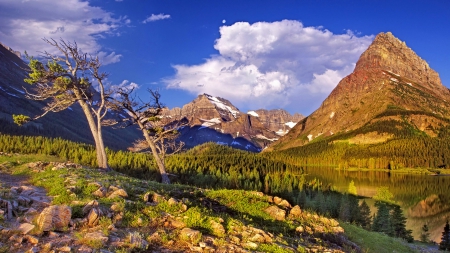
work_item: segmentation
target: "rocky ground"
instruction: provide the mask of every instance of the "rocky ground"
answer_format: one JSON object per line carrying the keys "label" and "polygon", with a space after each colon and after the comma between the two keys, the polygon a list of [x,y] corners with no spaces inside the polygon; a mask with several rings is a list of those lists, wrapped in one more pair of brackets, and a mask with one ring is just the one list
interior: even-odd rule
{"label": "rocky ground", "polygon": [[[115,173],[104,173],[71,163],[43,162],[26,163],[16,162],[2,162],[0,178],[0,252],[213,252],[360,252],[359,247],[347,239],[337,221],[309,213],[279,197],[268,196],[258,192],[232,191],[228,190],[211,191],[185,186],[169,186],[135,179]],[[23,175],[13,175],[19,170]]]}

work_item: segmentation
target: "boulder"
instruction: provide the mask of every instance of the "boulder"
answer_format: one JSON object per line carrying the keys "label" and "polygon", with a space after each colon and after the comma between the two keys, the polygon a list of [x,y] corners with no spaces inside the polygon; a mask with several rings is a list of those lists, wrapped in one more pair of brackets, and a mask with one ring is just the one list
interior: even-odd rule
{"label": "boulder", "polygon": [[44,209],[39,216],[37,222],[38,226],[41,231],[51,231],[55,230],[59,231],[67,228],[71,219],[71,208],[66,205],[54,205]]}
{"label": "boulder", "polygon": [[83,207],[82,211],[84,216],[85,215],[87,214],[90,213],[91,209],[92,209],[99,206],[99,205],[98,201],[94,200],[93,200],[89,202]]}
{"label": "boulder", "polygon": [[103,244],[107,243],[108,239],[109,238],[102,233],[103,232],[97,231],[95,232],[93,232],[85,234],[84,238],[93,241],[99,241]]}
{"label": "boulder", "polygon": [[185,239],[183,240],[188,240],[194,243],[195,243],[201,240],[202,235],[200,231],[189,228],[183,228],[180,232],[180,238]]}
{"label": "boulder", "polygon": [[213,220],[210,220],[211,227],[212,231],[212,234],[218,236],[218,237],[222,237],[225,236],[226,231],[222,224]]}
{"label": "boulder", "polygon": [[278,208],[280,207],[274,206],[270,206],[263,211],[267,213],[276,220],[282,221],[285,220],[286,212],[285,210]]}
{"label": "boulder", "polygon": [[128,196],[127,192],[123,189],[118,189],[114,191],[107,197],[110,198],[117,198],[115,197],[127,198]]}
{"label": "boulder", "polygon": [[87,220],[88,226],[92,227],[97,225],[99,222],[101,216],[103,216],[103,213],[99,207],[95,207],[91,209],[87,217]]}
{"label": "boulder", "polygon": [[290,210],[289,215],[288,214],[289,219],[295,219],[301,217],[302,212],[301,208],[297,205],[295,206]]}
{"label": "boulder", "polygon": [[98,198],[102,198],[106,196],[107,192],[107,189],[104,187],[100,187],[100,188],[93,192],[92,195],[98,197]]}
{"label": "boulder", "polygon": [[35,225],[28,223],[22,223],[22,225],[21,223],[17,229],[23,234],[27,234],[36,227],[35,226]]}

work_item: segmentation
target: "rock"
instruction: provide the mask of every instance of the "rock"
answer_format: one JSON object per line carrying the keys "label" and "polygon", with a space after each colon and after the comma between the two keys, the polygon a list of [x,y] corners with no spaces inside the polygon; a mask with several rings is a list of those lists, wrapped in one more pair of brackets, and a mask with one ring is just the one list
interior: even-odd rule
{"label": "rock", "polygon": [[294,230],[299,233],[303,233],[305,231],[303,227],[304,226],[299,226]]}
{"label": "rock", "polygon": [[286,212],[287,211],[283,210],[276,206],[270,206],[263,211],[267,213],[276,220],[282,221],[285,220]]}
{"label": "rock", "polygon": [[170,222],[170,226],[176,228],[180,229],[181,228],[185,228],[186,226],[187,225],[183,222],[179,220],[174,219],[176,220],[171,220]]}
{"label": "rock", "polygon": [[83,215],[84,215],[88,214],[91,210],[92,209],[99,206],[99,204],[97,200],[93,200],[89,202],[83,207],[82,211]]}
{"label": "rock", "polygon": [[211,227],[212,231],[212,234],[218,236],[218,237],[222,237],[225,236],[226,231],[222,224],[219,223],[213,220],[210,220]]}
{"label": "rock", "polygon": [[100,187],[100,188],[93,192],[92,195],[97,197],[100,198],[106,197],[107,191],[108,190],[104,187]]}
{"label": "rock", "polygon": [[62,252],[71,252],[72,248],[68,246],[63,246],[56,249],[59,251]]}
{"label": "rock", "polygon": [[148,248],[148,242],[142,238],[140,234],[138,232],[134,232],[129,234],[129,239],[130,247],[136,249],[144,250]]}
{"label": "rock", "polygon": [[179,203],[181,201],[179,201],[174,198],[170,198],[168,201],[169,206],[170,205],[174,205]]}
{"label": "rock", "polygon": [[288,201],[276,196],[273,199],[273,201],[276,205],[281,206],[287,208],[291,207],[290,203]]}
{"label": "rock", "polygon": [[103,212],[97,207],[93,207],[95,208],[92,208],[87,217],[87,223],[89,227],[92,227],[98,225],[99,221],[101,216],[103,216]]}
{"label": "rock", "polygon": [[302,212],[301,208],[297,205],[295,206],[290,210],[289,215],[288,214],[289,219],[295,219],[301,217]]}
{"label": "rock", "polygon": [[37,244],[39,243],[39,239],[37,237],[29,235],[25,235],[24,238],[27,241],[32,244]]}
{"label": "rock", "polygon": [[19,244],[23,242],[23,237],[18,235],[19,234],[15,234],[11,236],[11,238],[10,236],[8,240],[11,242],[19,243]]}
{"label": "rock", "polygon": [[254,250],[258,248],[258,244],[257,244],[253,242],[245,242],[247,243],[243,243],[242,245],[244,248]]}
{"label": "rock", "polygon": [[189,228],[183,228],[180,232],[180,237],[181,239],[190,241],[193,243],[195,243],[201,240],[202,235],[200,231]]}
{"label": "rock", "polygon": [[60,231],[66,229],[71,219],[71,207],[64,205],[56,205],[45,208],[38,217],[37,224],[41,231],[54,231],[52,230]]}
{"label": "rock", "polygon": [[119,197],[123,198],[127,198],[128,196],[127,192],[123,189],[118,189],[114,191],[108,196],[109,199],[110,197],[110,199]]}
{"label": "rock", "polygon": [[96,241],[100,241],[102,244],[106,244],[108,240],[108,237],[103,234],[102,232],[98,231],[94,232],[93,232],[85,234],[84,238],[90,240]]}
{"label": "rock", "polygon": [[22,225],[21,223],[17,229],[23,234],[27,234],[36,227],[34,226],[36,225],[33,225],[29,223],[22,223]]}
{"label": "rock", "polygon": [[154,202],[158,203],[165,200],[164,196],[161,195],[157,193],[154,193],[152,197],[152,202]]}
{"label": "rock", "polygon": [[113,212],[119,212],[123,210],[123,208],[122,204],[116,202],[112,204],[110,208]]}
{"label": "rock", "polygon": [[255,234],[254,236],[249,239],[249,241],[254,242],[264,243],[265,241],[265,240],[264,236],[263,236],[259,234]]}

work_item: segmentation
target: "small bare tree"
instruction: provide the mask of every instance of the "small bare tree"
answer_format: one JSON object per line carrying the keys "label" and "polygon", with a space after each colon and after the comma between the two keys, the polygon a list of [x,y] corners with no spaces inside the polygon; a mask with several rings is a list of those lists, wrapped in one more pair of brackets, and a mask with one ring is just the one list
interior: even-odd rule
{"label": "small bare tree", "polygon": [[181,121],[175,122],[171,122],[171,120],[161,115],[163,106],[160,100],[160,92],[149,89],[150,98],[150,102],[137,101],[133,93],[134,89],[129,89],[119,88],[116,92],[117,96],[112,102],[115,106],[115,110],[120,111],[124,110],[128,113],[128,117],[123,120],[124,127],[136,124],[143,133],[144,139],[136,142],[129,150],[136,152],[149,149],[153,156],[159,169],[163,183],[170,184],[170,180],[166,171],[165,164],[165,159],[167,155],[176,153],[182,150],[184,143],[175,141],[179,135],[178,128],[184,125]]}
{"label": "small bare tree", "polygon": [[107,97],[109,96],[103,83],[107,75],[99,71],[101,64],[98,57],[93,57],[84,53],[80,50],[75,42],[71,43],[61,40],[58,42],[52,39],[43,39],[45,42],[58,49],[61,55],[56,55],[45,51],[42,55],[42,61],[28,56],[30,71],[29,76],[24,81],[34,86],[31,93],[25,88],[27,99],[47,101],[46,105],[43,109],[43,113],[33,118],[23,115],[13,115],[14,121],[19,125],[42,117],[51,112],[58,112],[66,109],[77,101],[80,105],[85,115],[95,142],[98,167],[107,170],[109,170],[105,148],[102,135],[102,121],[107,113]]}

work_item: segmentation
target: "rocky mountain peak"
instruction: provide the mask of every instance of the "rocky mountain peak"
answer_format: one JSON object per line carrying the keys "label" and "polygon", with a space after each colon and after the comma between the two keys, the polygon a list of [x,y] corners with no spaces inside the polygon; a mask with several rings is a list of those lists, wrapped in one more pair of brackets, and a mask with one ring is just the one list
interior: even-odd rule
{"label": "rocky mountain peak", "polygon": [[430,67],[427,62],[417,55],[412,49],[407,46],[405,42],[400,40],[390,32],[378,34],[370,46],[361,56],[356,65],[354,72],[361,71],[379,70],[380,69],[391,72],[396,75],[408,78],[424,84],[429,88],[442,90],[446,88],[442,84],[438,73],[432,69]]}
{"label": "rocky mountain peak", "polygon": [[[429,128],[438,128],[442,122],[433,116],[448,118],[450,110],[448,103],[450,99],[450,90],[442,85],[438,73],[434,70],[408,46],[389,32],[378,34],[370,46],[360,57],[353,72],[341,80],[336,87],[317,110],[301,121],[286,135],[273,145],[278,148],[287,148],[304,145],[318,137],[344,133],[357,129],[380,120],[404,120],[401,114],[409,111],[409,115],[417,114],[429,116],[409,117],[410,124],[418,129],[434,136],[436,132],[425,130]],[[386,137],[374,132],[377,137],[366,138],[373,142],[385,141]],[[385,119],[380,116],[390,110],[389,117]],[[392,112],[392,108],[397,108],[398,112]]]}

